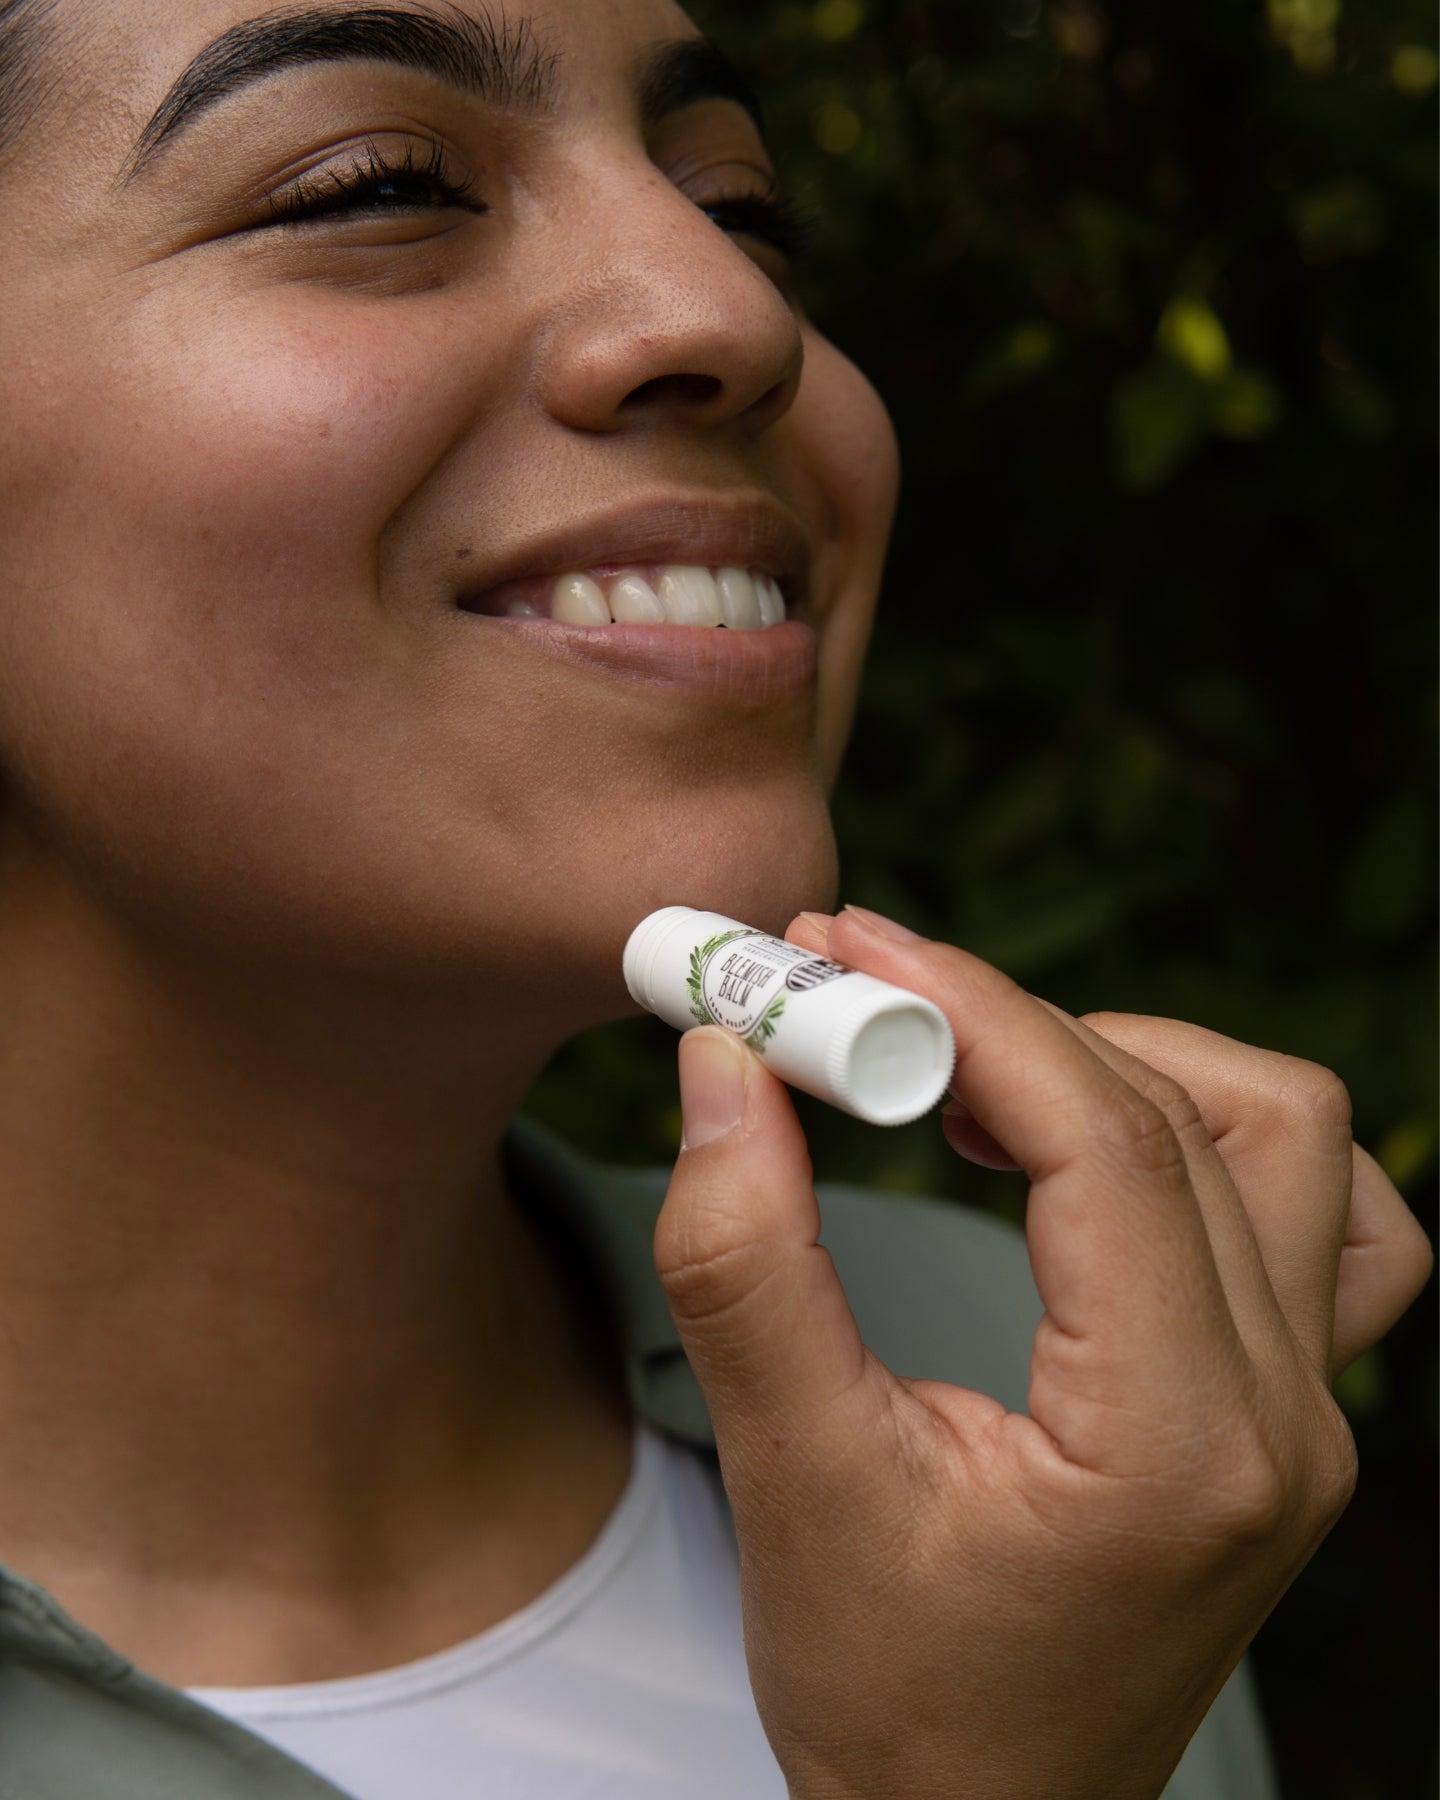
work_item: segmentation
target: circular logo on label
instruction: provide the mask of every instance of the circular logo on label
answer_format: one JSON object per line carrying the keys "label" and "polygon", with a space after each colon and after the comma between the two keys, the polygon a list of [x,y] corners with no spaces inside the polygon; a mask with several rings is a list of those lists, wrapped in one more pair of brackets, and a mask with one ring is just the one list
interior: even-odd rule
{"label": "circular logo on label", "polygon": [[790,970],[786,978],[786,985],[791,991],[802,992],[819,986],[848,972],[845,967],[827,959],[817,958],[800,964]]}
{"label": "circular logo on label", "polygon": [[782,974],[782,966],[753,943],[742,939],[719,947],[708,959],[703,970],[702,991],[705,1005],[716,1022],[742,1035],[748,1034],[761,1018]]}

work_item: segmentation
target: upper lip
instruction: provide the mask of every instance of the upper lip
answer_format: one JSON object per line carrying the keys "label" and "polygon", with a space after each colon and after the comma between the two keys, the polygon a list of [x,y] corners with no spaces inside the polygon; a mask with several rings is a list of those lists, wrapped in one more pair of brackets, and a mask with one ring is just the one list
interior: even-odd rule
{"label": "upper lip", "polygon": [[789,603],[799,604],[807,597],[813,550],[809,536],[792,514],[775,500],[757,494],[673,494],[623,506],[533,536],[462,581],[461,600],[472,600],[512,582],[612,565],[655,563],[757,569],[777,579]]}

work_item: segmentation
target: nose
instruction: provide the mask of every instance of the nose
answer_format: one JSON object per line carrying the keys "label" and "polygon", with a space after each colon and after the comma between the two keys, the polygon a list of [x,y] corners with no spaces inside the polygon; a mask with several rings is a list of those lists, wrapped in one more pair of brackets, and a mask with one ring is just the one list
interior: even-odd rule
{"label": "nose", "polygon": [[615,432],[660,426],[696,429],[732,428],[747,436],[761,433],[789,411],[798,389],[803,358],[802,336],[791,304],[751,256],[648,164],[634,180],[612,184],[598,207],[592,181],[582,229],[563,233],[568,277],[541,333],[540,379],[543,404],[556,420],[576,430]]}

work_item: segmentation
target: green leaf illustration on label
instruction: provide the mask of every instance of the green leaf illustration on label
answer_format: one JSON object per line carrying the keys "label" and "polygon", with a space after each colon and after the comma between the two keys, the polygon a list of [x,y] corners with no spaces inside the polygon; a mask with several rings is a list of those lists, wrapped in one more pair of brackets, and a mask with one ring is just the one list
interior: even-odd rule
{"label": "green leaf illustration on label", "polygon": [[756,935],[748,929],[733,929],[713,937],[690,952],[690,971],[686,981],[692,1001],[691,1010],[698,1023],[704,1025],[717,1023],[705,1002],[703,990],[704,964],[721,947],[739,937]]}
{"label": "green leaf illustration on label", "polygon": [[750,930],[728,931],[703,943],[691,953],[688,981],[692,1015],[727,1029],[761,1053],[773,1037],[786,1004],[785,976],[795,963],[805,961],[805,954],[782,942]]}
{"label": "green leaf illustration on label", "polygon": [[754,1027],[744,1038],[744,1043],[763,1055],[765,1046],[775,1032],[775,1021],[783,1014],[787,995],[782,991],[771,1000]]}

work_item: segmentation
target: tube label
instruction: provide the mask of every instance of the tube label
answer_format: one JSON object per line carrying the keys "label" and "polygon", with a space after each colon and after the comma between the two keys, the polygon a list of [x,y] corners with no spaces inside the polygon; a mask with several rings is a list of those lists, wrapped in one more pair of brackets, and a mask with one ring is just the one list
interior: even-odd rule
{"label": "tube label", "polygon": [[691,949],[688,982],[692,1014],[700,1024],[719,1024],[740,1036],[762,1054],[791,995],[809,990],[852,972],[843,966],[751,929],[736,929],[718,935]]}

